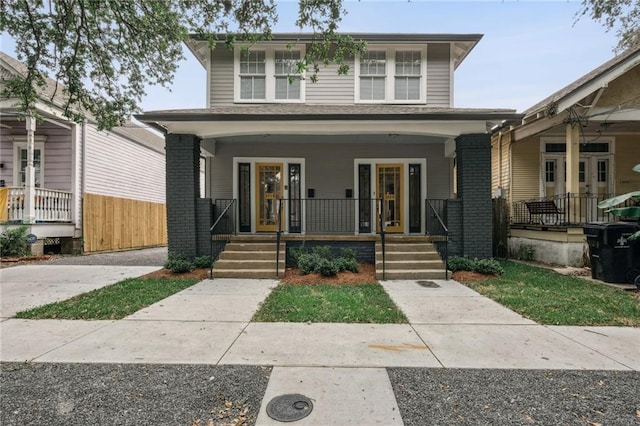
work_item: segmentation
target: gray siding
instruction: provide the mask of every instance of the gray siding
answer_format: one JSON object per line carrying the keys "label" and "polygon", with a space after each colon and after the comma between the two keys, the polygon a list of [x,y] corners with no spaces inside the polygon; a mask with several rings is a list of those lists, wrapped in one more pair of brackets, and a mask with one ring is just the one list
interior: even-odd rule
{"label": "gray siding", "polygon": [[446,107],[451,107],[451,69],[450,46],[447,42],[446,44],[429,44],[427,50],[427,105],[431,106]]}
{"label": "gray siding", "polygon": [[308,77],[306,81],[306,103],[311,104],[354,104],[354,92],[355,88],[354,71],[354,61],[352,57],[347,63],[350,68],[349,73],[345,75],[338,75],[338,66],[333,63],[326,67],[321,65],[320,69],[317,75],[318,79],[316,83],[311,82],[310,78],[311,72],[308,72]]}
{"label": "gray siding", "polygon": [[[218,141],[216,145],[216,156],[211,159],[211,198],[232,198],[233,162],[233,157],[263,157],[280,158],[284,157],[305,158],[305,187],[315,189],[315,198],[345,198],[345,189],[354,189],[354,158],[427,158],[427,198],[449,198],[451,185],[449,167],[450,162],[444,156],[444,144],[422,144],[418,143],[396,144],[372,143],[341,143],[339,137],[331,137],[332,142],[311,144],[281,143],[234,142],[228,143]],[[415,137],[416,143],[421,138]]]}
{"label": "gray siding", "polygon": [[231,105],[234,101],[234,55],[233,51],[219,45],[211,53],[211,61],[210,66],[211,72],[209,84],[210,84],[210,105]]}
{"label": "gray siding", "polygon": [[123,137],[110,132],[98,131],[94,125],[88,125],[86,133],[86,166],[85,175],[86,183],[85,192],[161,203],[165,203],[165,158],[163,154],[143,146]]}

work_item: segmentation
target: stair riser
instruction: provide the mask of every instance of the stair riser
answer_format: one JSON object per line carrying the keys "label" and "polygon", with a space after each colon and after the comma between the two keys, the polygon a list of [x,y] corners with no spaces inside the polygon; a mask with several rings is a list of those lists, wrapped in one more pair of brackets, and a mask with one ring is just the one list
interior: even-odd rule
{"label": "stair riser", "polygon": [[[219,260],[269,260],[275,262],[276,258],[276,252],[255,252],[245,251],[231,252],[225,251],[220,254]],[[284,260],[284,255],[282,251],[280,254],[280,260]]]}
{"label": "stair riser", "polygon": [[[242,260],[219,260],[215,263],[214,268],[223,269],[251,270],[260,269],[275,269],[276,264],[275,260],[273,261],[266,261]],[[282,259],[280,262],[280,269],[284,269],[285,264]]]}
{"label": "stair riser", "polygon": [[[385,252],[437,252],[433,244],[385,244]],[[382,251],[381,244],[376,244],[376,251]]]}
{"label": "stair riser", "polygon": [[[440,256],[436,253],[391,253],[385,252],[385,260],[388,261],[426,261],[441,260]],[[376,253],[376,262],[382,261],[382,253]]]}
{"label": "stair riser", "polygon": [[[423,270],[427,269],[442,270],[444,275],[444,266],[442,262],[437,261],[435,262],[409,262],[391,263],[387,262],[385,266],[387,271],[394,270]],[[376,264],[376,270],[381,271],[383,266],[381,261]]]}
{"label": "stair riser", "polygon": [[[268,252],[276,252],[276,248],[277,248],[275,244],[258,244],[248,243],[244,244],[230,243],[225,247],[225,251],[245,251]],[[281,253],[284,253],[285,249],[285,246],[281,244],[280,249]]]}
{"label": "stair riser", "polygon": [[[276,279],[276,274],[275,269],[272,271],[244,271],[222,270],[218,270],[214,269],[213,274],[213,278],[233,278],[256,279]],[[285,272],[281,269],[280,273],[281,277]]]}

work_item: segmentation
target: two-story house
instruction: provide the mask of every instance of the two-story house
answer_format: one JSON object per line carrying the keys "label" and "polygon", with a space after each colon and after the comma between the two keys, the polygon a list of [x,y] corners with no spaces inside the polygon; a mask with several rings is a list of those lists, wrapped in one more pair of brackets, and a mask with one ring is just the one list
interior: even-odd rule
{"label": "two-story house", "polygon": [[[500,121],[519,117],[513,110],[453,108],[454,72],[483,36],[475,34],[350,34],[354,39],[367,41],[366,53],[348,59],[349,73],[339,76],[336,64],[321,68],[315,83],[295,67],[313,41],[311,34],[274,34],[272,41],[252,45],[245,49],[239,43],[231,51],[222,43],[210,50],[206,42],[193,39],[188,46],[207,71],[207,108],[147,112],[137,118],[166,133],[167,159],[167,197],[169,250],[192,256],[208,253],[211,223],[230,205],[226,222],[233,234],[249,236],[279,233],[289,246],[294,241],[355,241],[363,253],[384,235],[411,237],[433,236],[441,218],[450,235],[450,252],[480,257],[491,257],[491,206],[490,137],[487,130]],[[205,166],[204,192],[208,199],[199,199],[200,167]],[[218,207],[211,219],[211,200]]]}

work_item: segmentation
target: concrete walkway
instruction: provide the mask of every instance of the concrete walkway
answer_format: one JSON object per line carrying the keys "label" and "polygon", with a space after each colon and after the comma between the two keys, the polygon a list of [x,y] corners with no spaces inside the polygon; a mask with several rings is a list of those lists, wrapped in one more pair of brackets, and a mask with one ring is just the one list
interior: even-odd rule
{"label": "concrete walkway", "polygon": [[266,403],[274,396],[286,393],[300,393],[310,396],[314,402],[313,414],[296,424],[357,424],[364,419],[374,419],[381,424],[403,424],[385,367],[500,369],[604,370],[640,371],[639,328],[542,326],[530,321],[454,281],[433,280],[434,287],[425,287],[414,281],[386,281],[381,283],[409,319],[410,324],[252,323],[252,315],[277,282],[272,280],[206,280],[119,321],[22,320],[9,317],[17,310],[37,304],[60,299],[131,276],[147,273],[149,269],[113,266],[103,269],[98,266],[51,266],[36,265],[0,270],[3,321],[0,325],[0,362],[187,364],[274,366],[265,394],[257,424],[279,424],[266,415]]}

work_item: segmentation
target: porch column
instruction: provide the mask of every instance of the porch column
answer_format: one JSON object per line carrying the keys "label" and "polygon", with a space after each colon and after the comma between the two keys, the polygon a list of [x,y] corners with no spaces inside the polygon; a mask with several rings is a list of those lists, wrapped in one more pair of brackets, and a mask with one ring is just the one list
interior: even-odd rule
{"label": "porch column", "polygon": [[169,134],[165,136],[166,144],[166,195],[168,251],[178,253],[192,259],[198,255],[197,238],[197,202],[200,193],[199,184],[199,172],[200,140],[197,136],[189,134]]}
{"label": "porch column", "polygon": [[[580,132],[579,123],[568,123],[566,126],[566,192],[574,196],[578,195],[580,191],[579,174],[579,142]],[[569,221],[576,223],[580,222],[580,213],[578,207],[578,201],[575,197],[568,200],[568,205]]]}
{"label": "porch column", "polygon": [[492,224],[491,179],[491,151],[490,134],[467,134],[456,137],[457,184],[458,190],[458,197],[462,199],[462,254],[471,258],[492,258]]}
{"label": "porch column", "polygon": [[25,195],[23,219],[23,223],[28,224],[32,224],[36,222],[35,205],[35,178],[34,155],[34,141],[36,126],[36,122],[35,118],[30,112],[25,117],[25,123],[27,134],[27,164],[25,170]]}

